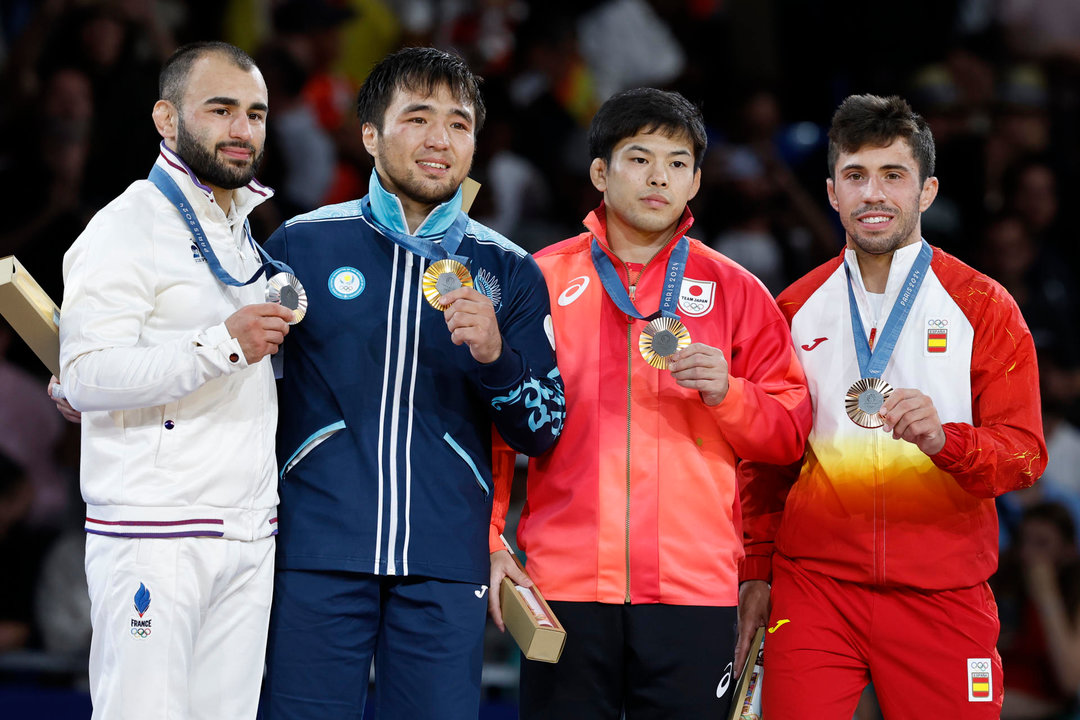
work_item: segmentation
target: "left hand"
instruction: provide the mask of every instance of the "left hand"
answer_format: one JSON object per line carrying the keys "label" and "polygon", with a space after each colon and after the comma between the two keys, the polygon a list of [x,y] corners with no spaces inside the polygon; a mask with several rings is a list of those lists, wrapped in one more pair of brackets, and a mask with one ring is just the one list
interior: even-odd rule
{"label": "left hand", "polygon": [[741,675],[754,635],[760,627],[764,627],[768,623],[770,595],[770,585],[762,580],[748,580],[740,584],[738,610],[737,639],[734,662],[733,677],[736,681]]}
{"label": "left hand", "polygon": [[937,454],[945,445],[945,434],[932,400],[917,389],[905,388],[896,388],[885,401],[879,413],[884,421],[883,431],[892,433],[893,439],[902,439],[918,446],[920,450],[930,457]]}
{"label": "left hand", "polygon": [[467,344],[475,361],[485,364],[493,362],[499,358],[502,352],[502,339],[491,300],[473,288],[461,287],[441,297],[445,309],[444,316],[454,345]]}
{"label": "left hand", "polygon": [[47,393],[56,406],[58,410],[65,419],[72,423],[81,424],[81,413],[73,408],[63,395],[59,381],[55,376],[51,376],[47,388]]}
{"label": "left hand", "polygon": [[726,396],[729,385],[729,367],[723,352],[716,348],[700,343],[692,343],[668,357],[668,368],[679,386],[698,390],[704,403],[709,406],[717,406]]}

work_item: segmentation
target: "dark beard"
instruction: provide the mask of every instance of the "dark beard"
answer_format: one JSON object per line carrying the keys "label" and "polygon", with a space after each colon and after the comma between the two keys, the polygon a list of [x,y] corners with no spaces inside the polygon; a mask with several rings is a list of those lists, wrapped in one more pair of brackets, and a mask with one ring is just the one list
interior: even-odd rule
{"label": "dark beard", "polygon": [[[258,153],[251,164],[245,167],[237,167],[231,164],[219,161],[216,156],[199,143],[197,139],[189,132],[181,120],[178,125],[177,140],[177,153],[202,182],[215,187],[230,190],[246,186],[254,176],[263,158],[263,152]],[[241,147],[255,152],[254,146],[248,143],[237,141],[217,143],[215,149],[226,147]]]}

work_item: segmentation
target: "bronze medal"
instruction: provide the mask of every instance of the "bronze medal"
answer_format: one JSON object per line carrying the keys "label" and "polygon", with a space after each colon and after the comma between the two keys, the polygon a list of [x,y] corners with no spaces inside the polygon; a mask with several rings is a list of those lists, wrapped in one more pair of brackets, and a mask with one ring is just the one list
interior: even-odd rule
{"label": "bronze medal", "polygon": [[854,423],[862,427],[870,429],[882,427],[884,423],[879,413],[882,406],[893,390],[890,385],[879,378],[862,378],[854,383],[847,391],[845,399],[845,408],[848,415]]}
{"label": "bronze medal", "polygon": [[650,322],[639,335],[639,350],[645,360],[653,367],[659,369],[667,369],[667,357],[688,346],[691,341],[689,333],[685,327],[677,318],[660,317]]}

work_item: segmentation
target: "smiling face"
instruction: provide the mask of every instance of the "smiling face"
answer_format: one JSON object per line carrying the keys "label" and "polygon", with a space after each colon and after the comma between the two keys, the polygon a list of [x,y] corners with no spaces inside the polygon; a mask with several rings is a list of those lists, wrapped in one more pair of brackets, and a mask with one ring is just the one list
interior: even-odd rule
{"label": "smiling face", "polygon": [[230,190],[244,186],[251,180],[263,155],[266,134],[267,92],[262,76],[257,69],[244,70],[219,53],[208,53],[193,63],[179,108],[162,99],[155,107],[155,121],[168,146],[176,151],[202,181],[213,188]]}
{"label": "smiling face", "polygon": [[639,133],[618,142],[612,151],[609,163],[600,158],[594,159],[590,171],[594,186],[604,194],[609,236],[613,243],[620,234],[630,239],[636,237],[649,241],[665,242],[670,238],[688,203],[696,195],[700,182],[700,170],[694,170],[693,142],[684,133],[670,137],[661,132]]}
{"label": "smiling face", "polygon": [[848,246],[860,253],[871,255],[887,255],[899,248],[921,240],[921,213],[931,205],[937,193],[938,181],[933,176],[920,183],[918,165],[907,140],[897,139],[885,147],[864,146],[851,153],[839,152],[833,179],[826,180],[830,204],[838,212],[845,231]]}
{"label": "smiling face", "polygon": [[362,130],[365,147],[374,159],[376,170],[387,191],[397,195],[402,204],[411,228],[415,229],[413,219],[423,220],[433,207],[451,198],[468,174],[471,167],[475,146],[473,108],[457,100],[446,85],[439,85],[434,93],[426,95],[410,90],[397,89],[385,113],[382,132],[372,123],[365,123]]}

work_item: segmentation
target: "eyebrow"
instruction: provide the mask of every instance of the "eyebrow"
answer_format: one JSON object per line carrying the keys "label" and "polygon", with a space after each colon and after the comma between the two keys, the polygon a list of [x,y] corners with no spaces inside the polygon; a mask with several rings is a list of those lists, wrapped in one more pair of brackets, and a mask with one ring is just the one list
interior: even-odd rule
{"label": "eyebrow", "polygon": [[[434,106],[426,103],[414,103],[403,108],[401,115],[407,114],[415,112],[436,112]],[[455,107],[450,110],[450,114],[459,116],[471,123],[473,119],[470,113],[464,109],[459,107]]]}
{"label": "eyebrow", "polygon": [[[898,170],[911,173],[912,171],[908,166],[901,164],[889,164],[887,165],[880,166],[879,170],[889,171]],[[844,166],[840,170],[843,172],[849,170],[861,170],[865,171],[867,168],[862,165],[853,163]]]}
{"label": "eyebrow", "polygon": [[[633,145],[627,146],[626,150],[632,152],[639,152],[651,155],[655,154],[652,150],[640,145],[635,144]],[[680,149],[667,153],[668,157],[675,156],[691,156],[691,153],[685,149]]]}
{"label": "eyebrow", "polygon": [[[240,103],[239,99],[221,96],[215,96],[204,101],[204,106],[217,105],[223,105],[231,107],[238,107]],[[248,107],[248,111],[268,111],[268,104],[261,102],[253,102]]]}

